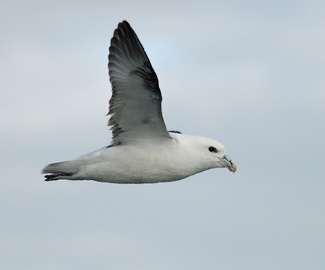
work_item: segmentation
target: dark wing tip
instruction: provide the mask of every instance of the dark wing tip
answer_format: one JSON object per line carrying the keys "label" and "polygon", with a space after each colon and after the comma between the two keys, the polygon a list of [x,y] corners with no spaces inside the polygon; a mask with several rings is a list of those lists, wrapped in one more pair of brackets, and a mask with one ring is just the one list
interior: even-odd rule
{"label": "dark wing tip", "polygon": [[130,28],[131,28],[130,23],[129,25],[128,21],[124,20],[118,24],[118,29],[120,25],[121,26],[124,26]]}
{"label": "dark wing tip", "polygon": [[[109,55],[113,54],[119,56],[120,60],[126,58],[130,61],[136,61],[134,62],[142,61],[146,61],[150,62],[141,43],[138,38],[135,32],[130,25],[125,19],[124,21],[120,22],[114,32],[113,36],[111,40],[109,51]],[[109,66],[112,59],[109,58]]]}

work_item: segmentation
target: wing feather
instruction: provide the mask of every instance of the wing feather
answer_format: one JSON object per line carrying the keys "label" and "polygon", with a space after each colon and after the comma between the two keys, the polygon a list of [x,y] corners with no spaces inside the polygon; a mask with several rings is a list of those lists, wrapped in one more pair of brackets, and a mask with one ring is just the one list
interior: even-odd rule
{"label": "wing feather", "polygon": [[142,45],[128,22],[124,21],[118,25],[114,33],[109,50],[108,64],[110,80],[112,87],[112,96],[109,103],[109,115],[111,115],[108,124],[112,128],[113,145],[129,143],[141,140],[153,140],[170,139],[162,116],[161,107],[162,96],[159,87],[158,78]]}

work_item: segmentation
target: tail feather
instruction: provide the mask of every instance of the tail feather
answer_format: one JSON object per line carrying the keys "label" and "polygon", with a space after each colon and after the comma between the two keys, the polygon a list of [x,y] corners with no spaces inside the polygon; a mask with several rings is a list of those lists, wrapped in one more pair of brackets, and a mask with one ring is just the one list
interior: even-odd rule
{"label": "tail feather", "polygon": [[57,180],[68,177],[73,175],[73,173],[61,173],[53,174],[54,173],[46,175],[45,174],[45,179],[46,177],[45,181],[52,181]]}
{"label": "tail feather", "polygon": [[47,165],[44,169],[43,167],[42,173],[45,174],[45,181],[50,181],[62,179],[70,179],[71,176],[79,170],[79,166],[76,164],[70,161],[66,161],[62,162],[54,163]]}

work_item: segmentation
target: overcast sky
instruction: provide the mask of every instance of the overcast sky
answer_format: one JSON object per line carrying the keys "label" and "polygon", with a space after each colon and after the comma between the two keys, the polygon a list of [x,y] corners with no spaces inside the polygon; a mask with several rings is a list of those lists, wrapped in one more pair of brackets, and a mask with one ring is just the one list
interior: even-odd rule
{"label": "overcast sky", "polygon": [[[53,270],[71,269],[158,270],[200,269],[249,270],[325,269],[325,176],[324,172],[325,132],[325,1],[319,1],[159,1],[30,1],[1,1],[0,18],[1,43],[0,120],[0,168],[2,173],[0,191],[0,269]],[[110,143],[111,137],[106,116],[111,90],[107,73],[107,56],[110,39],[118,22],[127,19],[138,35],[159,78],[163,99],[163,113],[168,129],[213,138],[224,144],[228,154],[239,167],[235,175],[224,169],[211,170],[177,182],[142,185],[122,185],[84,181],[66,181],[44,182],[40,170],[49,163],[72,159]]]}

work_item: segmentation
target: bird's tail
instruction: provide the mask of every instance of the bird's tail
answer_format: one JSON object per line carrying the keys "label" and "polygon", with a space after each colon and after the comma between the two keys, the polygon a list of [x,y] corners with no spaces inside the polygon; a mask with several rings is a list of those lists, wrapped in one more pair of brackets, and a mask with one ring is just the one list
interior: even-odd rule
{"label": "bird's tail", "polygon": [[[72,179],[72,177],[75,173],[79,171],[79,165],[72,161],[66,161],[62,162],[54,163],[47,165],[44,169],[43,167],[42,173],[45,174],[45,181],[50,181],[62,179]],[[46,173],[51,173],[49,174]]]}

